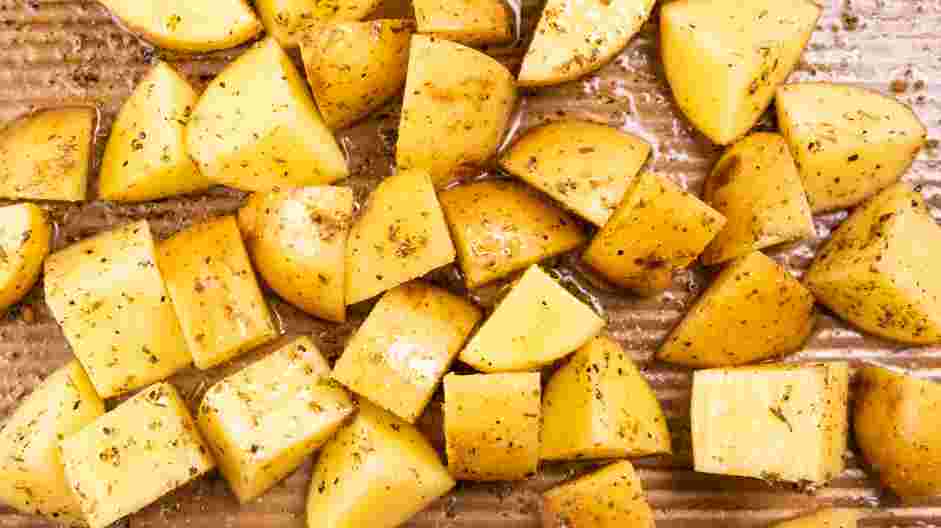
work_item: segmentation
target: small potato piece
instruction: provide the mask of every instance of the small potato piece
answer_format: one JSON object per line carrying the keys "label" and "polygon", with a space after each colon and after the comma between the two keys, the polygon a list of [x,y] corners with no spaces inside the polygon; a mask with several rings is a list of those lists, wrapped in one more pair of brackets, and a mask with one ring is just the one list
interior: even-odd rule
{"label": "small potato piece", "polygon": [[451,373],[444,377],[444,425],[449,473],[459,479],[477,481],[522,480],[535,473],[538,465],[540,446],[540,373],[520,373],[461,375]]}
{"label": "small potato piece", "polygon": [[625,460],[610,465],[600,470],[554,488],[543,494],[543,515],[542,526],[546,528],[655,528],[654,515],[644,495],[641,481],[630,462]]}
{"label": "small potato piece", "polygon": [[330,527],[335,528],[396,528],[452,489],[456,483],[448,473],[432,446],[415,427],[366,402],[362,402],[358,413],[352,423],[337,434],[321,451],[314,470],[307,506],[307,527],[312,528]]}
{"label": "small potato piece", "polygon": [[815,232],[812,216],[795,163],[782,136],[770,133],[756,132],[729,147],[716,164],[704,185],[703,200],[727,218],[727,224],[702,254],[704,264],[712,265],[746,255],[753,251],[814,236]]}
{"label": "small potato piece", "polygon": [[43,267],[43,263],[49,253],[52,234],[52,227],[45,212],[37,206],[30,203],[22,203],[0,207],[0,268],[0,310],[5,310],[23,298],[35,284]]}
{"label": "small potato piece", "polygon": [[780,87],[777,92],[776,109],[781,130],[797,163],[809,203],[814,213],[828,211],[856,205],[899,180],[927,141],[927,130],[909,107],[893,98],[860,87],[823,83],[800,83]]}
{"label": "small potato piece", "polygon": [[513,39],[513,26],[514,16],[505,0],[414,0],[413,4],[419,32],[471,46],[507,43]]}
{"label": "small potato piece", "polygon": [[285,48],[297,47],[302,41],[305,35],[318,32],[322,26],[332,21],[352,21],[361,20],[377,8],[382,0],[255,0],[255,5],[268,32]]}
{"label": "small potato piece", "polygon": [[722,215],[669,180],[649,173],[642,173],[629,190],[624,200],[609,221],[594,238],[582,258],[609,281],[648,296],[671,286],[674,272],[687,268],[723,228],[727,221]]}
{"label": "small potato piece", "polygon": [[359,394],[410,423],[416,422],[460,349],[482,315],[479,309],[469,302],[444,290],[420,281],[413,281],[388,291],[380,300],[348,343],[333,372],[333,378]]}
{"label": "small potato piece", "polygon": [[458,251],[458,260],[468,288],[476,288],[543,260],[571,250],[583,244],[587,238],[569,215],[536,195],[520,183],[501,180],[489,180],[456,187],[440,194],[441,203]]}
{"label": "small potato piece", "polygon": [[650,154],[650,146],[640,138],[609,126],[585,121],[565,120],[537,127],[527,132],[499,160],[502,168],[544,192],[583,218],[600,227],[607,222]]}
{"label": "small potato piece", "polygon": [[694,373],[691,413],[693,451],[696,471],[708,473],[759,478],[774,482],[798,483],[814,487],[823,485],[843,470],[847,436],[848,364],[841,362],[817,364],[779,364],[721,369],[701,370]]}
{"label": "small potato piece", "polygon": [[717,367],[742,365],[798,351],[810,334],[815,324],[814,297],[802,284],[772,259],[757,251],[731,262],[717,277],[666,340],[657,353],[658,359],[691,367]]}
{"label": "small potato piece", "polygon": [[805,276],[804,282],[817,299],[845,319],[866,331],[879,336],[911,344],[941,343],[941,277],[934,271],[941,251],[941,231],[931,216],[920,194],[903,182],[883,191],[866,204],[860,207],[836,229],[831,239],[819,253]]}
{"label": "small potato piece", "polygon": [[81,361],[98,394],[104,399],[116,396],[164,379],[193,362],[163,279],[157,267],[157,256],[148,221],[138,221],[81,241],[50,255],[45,264],[45,299],[77,358]]}
{"label": "small potato piece", "polygon": [[251,251],[260,233],[261,223],[269,197],[278,194],[278,191],[262,192],[251,193],[238,211],[237,216],[237,223],[247,249]]}
{"label": "small potato piece", "polygon": [[460,353],[460,360],[482,372],[495,372],[533,370],[551,363],[578,349],[601,331],[606,322],[588,306],[575,297],[537,265],[533,265],[519,279]]}
{"label": "small potato piece", "polygon": [[776,524],[772,528],[857,528],[857,522],[861,516],[859,511],[847,509],[837,509],[829,508],[817,512],[813,514]]}
{"label": "small potato piece", "polygon": [[0,166],[0,198],[65,201],[78,202],[86,199],[92,141],[97,119],[96,110],[88,106],[45,110],[16,120],[0,130],[0,158],[3,162]]}
{"label": "small potato piece", "polygon": [[400,169],[424,169],[430,173],[437,188],[443,188],[460,176],[462,170],[481,165],[495,154],[506,132],[516,99],[515,81],[505,66],[479,51],[456,43],[415,34],[412,38],[406,86],[396,149],[396,160]]}
{"label": "small potato piece", "polygon": [[187,148],[202,172],[213,182],[248,191],[265,191],[280,187],[328,184],[348,176],[346,160],[334,137],[323,121],[308,91],[303,78],[287,55],[272,38],[268,38],[243,54],[225,68],[209,85],[199,100],[187,127]]}
{"label": "small potato piece", "polygon": [[71,435],[104,414],[105,403],[99,398],[84,371],[77,361],[71,361],[50,375],[26,398],[7,420],[0,432],[0,501],[26,514],[38,514],[54,521],[73,526],[83,526],[81,509],[66,480],[59,450],[59,440]]}
{"label": "small potato piece", "polygon": [[161,383],[149,387],[61,442],[61,451],[67,479],[81,507],[86,521],[91,528],[102,528],[149,505],[164,495],[214,469],[215,464],[183,400],[171,384]]}

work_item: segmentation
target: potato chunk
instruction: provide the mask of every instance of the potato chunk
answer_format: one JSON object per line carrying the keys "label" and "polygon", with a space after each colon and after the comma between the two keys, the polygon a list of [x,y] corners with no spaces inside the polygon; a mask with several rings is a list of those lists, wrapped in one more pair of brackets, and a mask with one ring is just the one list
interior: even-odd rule
{"label": "potato chunk", "polygon": [[657,353],[657,359],[693,367],[720,367],[746,364],[797,351],[809,336],[815,324],[814,297],[802,284],[772,259],[757,251],[731,262],[716,278],[665,341]]}
{"label": "potato chunk", "polygon": [[691,411],[693,451],[696,471],[709,473],[760,478],[770,481],[796,483],[810,487],[822,486],[843,470],[847,436],[848,364],[839,362],[799,365],[781,364],[696,371],[694,375]]}
{"label": "potato chunk", "polygon": [[222,380],[208,390],[199,407],[198,423],[219,463],[220,469],[240,502],[244,503],[260,496],[302,464],[307,457],[326,442],[356,410],[346,391],[329,379],[329,365],[308,337],[300,337],[262,359]]}
{"label": "potato chunk", "polygon": [[86,521],[91,528],[102,528],[153,503],[162,496],[212,470],[215,464],[182,399],[172,385],[161,383],[147,388],[63,441],[61,448],[66,477],[80,505]]}
{"label": "potato chunk", "polygon": [[856,528],[860,513],[858,510],[828,508],[815,513],[780,523],[774,525],[774,528]]}
{"label": "potato chunk", "polygon": [[816,258],[805,277],[805,283],[819,301],[850,322],[873,334],[906,343],[924,344],[941,342],[941,278],[934,270],[935,263],[941,252],[941,231],[930,215],[920,194],[906,184],[901,183],[887,189],[859,208],[841,224]]}
{"label": "potato chunk", "polygon": [[543,528],[651,528],[655,527],[653,511],[649,505],[643,491],[641,481],[630,462],[626,460],[609,465],[600,470],[554,488],[543,494]]}
{"label": "potato chunk", "polygon": [[77,358],[82,364],[100,396],[108,399],[168,377],[193,362],[164,281],[158,270],[155,246],[147,221],[137,221],[79,242],[50,255],[45,264],[45,299]]}
{"label": "potato chunk", "polygon": [[504,0],[415,0],[413,3],[419,32],[471,46],[505,43],[513,39],[514,15]]}
{"label": "potato chunk", "polygon": [[463,298],[420,281],[413,281],[386,292],[348,343],[333,372],[333,377],[352,390],[410,423],[418,419],[454,358],[481,317],[481,311]]}
{"label": "potato chunk", "polygon": [[460,375],[451,373],[444,377],[445,408],[444,415],[448,471],[458,479],[479,481],[520,480],[534,474],[538,466],[540,446],[540,373],[519,373]]}
{"label": "potato chunk", "polygon": [[4,310],[20,300],[27,294],[36,282],[43,267],[43,262],[49,253],[52,234],[52,226],[45,212],[36,205],[29,203],[22,203],[0,207],[0,268],[0,310]]}
{"label": "potato chunk", "polygon": [[255,5],[268,32],[285,48],[297,47],[307,33],[317,33],[323,25],[333,21],[352,21],[359,20],[367,16],[380,4],[380,0],[255,0]]}
{"label": "potato chunk", "polygon": [[641,139],[610,126],[585,121],[565,120],[533,128],[521,137],[501,158],[500,164],[505,170],[544,192],[583,218],[600,227],[607,222],[650,154],[650,146]]}

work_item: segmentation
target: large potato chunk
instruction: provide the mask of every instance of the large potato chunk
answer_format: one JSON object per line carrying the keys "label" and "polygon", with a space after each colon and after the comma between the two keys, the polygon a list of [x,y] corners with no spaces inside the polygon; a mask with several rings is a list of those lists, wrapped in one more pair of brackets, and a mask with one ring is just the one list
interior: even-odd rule
{"label": "large potato chunk", "polygon": [[806,516],[776,524],[772,528],[856,528],[858,519],[860,518],[860,512],[856,510],[828,508]]}
{"label": "large potato chunk", "polygon": [[45,263],[45,299],[76,356],[82,363],[100,396],[107,398],[131,391],[167,377],[191,363],[192,359],[163,279],[158,270],[155,246],[147,221],[139,221],[79,242],[51,255]]}
{"label": "large potato chunk", "polygon": [[542,527],[547,528],[655,528],[654,514],[644,494],[641,481],[630,462],[625,460],[610,465],[600,470],[554,488],[543,494],[543,514]]}
{"label": "large potato chunk", "polygon": [[859,87],[822,83],[803,83],[783,86],[777,90],[776,106],[779,125],[797,162],[810,205],[814,213],[856,205],[897,181],[910,165],[927,139],[927,130],[910,108],[893,98]]}
{"label": "large potato chunk", "polygon": [[36,205],[29,203],[18,204],[0,207],[0,310],[4,310],[24,297],[36,282],[42,270],[44,261],[49,253],[52,234],[52,226],[45,212]]}
{"label": "large potato chunk", "polygon": [[380,0],[255,0],[255,5],[269,34],[273,36],[285,48],[297,47],[307,33],[316,33],[325,24],[331,21],[353,21],[363,19],[380,4]]}
{"label": "large potato chunk", "polygon": [[273,39],[269,38],[246,52],[229,65],[209,84],[199,101],[187,127],[187,147],[203,173],[214,182],[249,191],[268,190],[280,187],[326,184],[347,177],[348,170],[343,153],[319,114],[302,77],[288,56]]}
{"label": "large potato chunk", "polygon": [[413,3],[419,32],[473,46],[504,43],[513,39],[514,16],[505,0],[415,0]]}
{"label": "large potato chunk", "polygon": [[754,125],[773,99],[777,86],[785,81],[799,60],[801,54],[815,27],[822,8],[811,0],[680,0],[664,4],[660,16],[661,53],[665,72],[677,104],[694,126],[716,143],[729,144],[742,136]]}
{"label": "large potato chunk", "polygon": [[429,171],[437,187],[443,187],[458,177],[463,166],[478,166],[493,156],[505,134],[516,99],[515,81],[509,71],[494,59],[476,50],[448,41],[415,34],[412,39],[406,85],[396,150],[396,161],[401,169],[419,168]]}
{"label": "large potato chunk", "polygon": [[907,185],[901,183],[887,189],[859,208],[837,228],[831,239],[818,255],[805,276],[805,283],[819,301],[847,320],[873,334],[907,343],[918,344],[941,342],[941,278],[934,269],[941,250],[941,231],[930,215],[920,194]]}

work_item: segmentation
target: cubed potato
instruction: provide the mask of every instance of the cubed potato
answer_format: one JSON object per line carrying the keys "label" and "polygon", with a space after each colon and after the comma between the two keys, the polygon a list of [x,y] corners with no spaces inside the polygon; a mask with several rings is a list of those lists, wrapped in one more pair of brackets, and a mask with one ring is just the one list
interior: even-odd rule
{"label": "cubed potato", "polygon": [[860,87],[823,83],[801,83],[779,87],[775,101],[779,125],[797,163],[810,206],[815,213],[856,205],[899,180],[927,141],[927,130],[909,107],[893,98]]}
{"label": "cubed potato", "polygon": [[347,344],[343,354],[335,365],[333,377],[353,391],[410,423],[416,422],[465,341],[481,317],[481,311],[468,301],[444,290],[420,281],[413,281],[386,292]]}
{"label": "cubed potato", "polygon": [[416,170],[400,172],[383,180],[374,190],[358,220],[352,227],[347,245],[346,262],[346,303],[351,305],[373,297],[387,290],[455,261],[455,251],[443,213],[428,173]]}
{"label": "cubed potato", "polygon": [[451,373],[444,377],[444,424],[448,469],[457,479],[478,481],[521,480],[535,473],[539,462],[540,442],[540,406],[541,390],[539,373],[516,373],[461,375]]}
{"label": "cubed potato", "polygon": [[108,399],[166,378],[190,364],[192,360],[163,278],[158,270],[156,249],[147,221],[138,221],[81,241],[50,255],[45,264],[45,299],[77,358],[82,364],[100,396]]}
{"label": "cubed potato", "polygon": [[699,472],[759,478],[772,482],[796,483],[808,488],[821,487],[843,470],[847,436],[848,364],[840,362],[817,364],[779,364],[721,369],[700,370],[694,373],[691,410],[692,436],[695,470]]}
{"label": "cubed potato", "polygon": [[599,333],[606,321],[551,277],[537,265],[533,265],[517,281],[461,352],[460,359],[480,371],[491,372],[534,370],[558,360],[579,348]]}
{"label": "cubed potato", "polygon": [[67,481],[79,502],[86,521],[91,528],[102,528],[149,505],[164,495],[214,469],[215,463],[181,397],[171,384],[161,383],[147,388],[60,443]]}
{"label": "cubed potato", "polygon": [[584,121],[564,120],[534,128],[523,135],[501,158],[500,165],[508,172],[541,190],[578,215],[599,227],[603,226],[614,212],[632,182],[649,156],[651,147],[641,139],[610,126]]}
{"label": "cubed potato", "polygon": [[812,331],[816,320],[813,295],[785,269],[769,257],[757,251],[731,262],[716,278],[660,347],[656,357],[664,361],[694,367],[717,367],[741,365],[791,353],[800,349]]}
{"label": "cubed potato", "polygon": [[941,278],[934,270],[936,260],[941,253],[941,231],[932,218],[920,194],[903,182],[887,189],[859,208],[837,228],[831,239],[819,253],[805,276],[805,283],[819,301],[847,320],[869,333],[907,343],[924,344],[941,342]]}
{"label": "cubed potato", "polygon": [[99,194],[102,199],[116,201],[148,201],[208,189],[212,184],[209,179],[202,175],[188,154],[185,139],[185,129],[197,101],[197,94],[191,85],[166,62],[158,62],[138,85],[129,99],[125,102],[112,127],[100,167]]}
{"label": "cubed potato", "polygon": [[225,216],[188,228],[158,245],[158,264],[166,284],[190,352],[197,368],[206,369],[214,367],[275,338],[278,332],[255,277],[234,216]]}
{"label": "cubed potato", "polygon": [[85,372],[77,361],[72,361],[51,374],[26,398],[0,428],[0,501],[23,513],[41,515],[51,520],[73,526],[84,525],[81,509],[66,480],[59,450],[59,440],[71,435],[104,414],[105,410],[104,402],[99,398]]}
{"label": "cubed potato", "polygon": [[220,470],[240,502],[244,503],[261,495],[300,466],[307,457],[326,442],[354,412],[355,408],[345,390],[329,379],[330,370],[327,362],[308,337],[300,337],[264,358],[218,382],[208,390],[199,407],[198,424],[219,463]]}
{"label": "cubed potato", "polygon": [[667,78],[678,106],[694,126],[715,143],[730,144],[747,133],[755,124],[774,98],[776,88],[785,81],[798,62],[821,14],[821,7],[812,0],[680,0],[664,4],[660,14],[660,40],[661,56]]}
{"label": "cubed potato", "polygon": [[631,463],[625,460],[607,466],[602,469],[551,489],[543,494],[543,515],[542,526],[546,528],[655,528],[654,514],[645,497],[640,478]]}
{"label": "cubed potato", "polygon": [[857,528],[857,522],[861,516],[859,510],[828,508],[815,513],[780,523],[774,525],[774,528]]}
{"label": "cubed potato", "polygon": [[302,57],[315,100],[326,124],[332,129],[344,128],[365,117],[400,93],[405,84],[411,35],[414,31],[414,21],[389,19],[364,22],[331,22],[301,42]]}
{"label": "cubed potato", "polygon": [[416,34],[412,38],[406,85],[396,150],[396,160],[400,169],[425,169],[431,174],[436,187],[441,188],[452,182],[470,167],[480,166],[495,154],[507,130],[516,99],[515,81],[505,66],[479,51],[456,43]]}
{"label": "cubed potato", "polygon": [[703,201],[727,218],[727,223],[702,254],[702,261],[709,266],[747,255],[753,251],[810,237],[815,234],[813,219],[794,160],[783,137],[779,134],[755,132],[728,148],[713,168],[704,185]]}
{"label": "cubed potato", "polygon": [[585,243],[586,237],[570,215],[539,197],[520,183],[502,180],[490,180],[455,187],[440,194],[441,203],[456,244],[459,263],[468,288],[475,288],[525,268],[535,263],[571,250]]}
{"label": "cubed potato", "polygon": [[5,160],[0,166],[0,198],[65,201],[78,202],[86,199],[92,142],[97,120],[97,110],[90,107],[71,107],[45,110],[13,121],[0,130],[0,159]]}
{"label": "cubed potato", "polygon": [[49,253],[52,234],[52,226],[45,212],[36,205],[29,203],[21,203],[0,207],[0,271],[0,310],[4,310],[20,300],[27,294],[36,282],[42,270],[44,261]]}
{"label": "cubed potato", "polygon": [[267,31],[271,35],[286,49],[298,46],[306,34],[316,33],[322,26],[330,21],[353,21],[362,19],[379,6],[381,0],[255,0],[255,4]]}
{"label": "cubed potato", "polygon": [[272,38],[268,38],[243,54],[225,68],[209,85],[200,98],[187,127],[187,148],[202,172],[213,182],[249,191],[261,191],[298,186],[328,184],[348,176],[348,169],[344,155],[332,134],[323,121],[301,75],[289,57]]}
{"label": "cubed potato", "polygon": [[514,38],[514,16],[505,0],[415,0],[413,4],[419,32],[471,46],[507,43]]}
{"label": "cubed potato", "polygon": [[725,217],[669,180],[649,173],[642,173],[629,190],[621,204],[608,222],[593,239],[582,259],[612,283],[631,289],[642,295],[649,295],[668,288],[672,283],[673,274],[688,267],[724,227],[726,223]]}
{"label": "cubed potato", "polygon": [[315,466],[307,504],[307,527],[312,528],[328,527],[335,528],[393,528],[399,526],[452,489],[456,484],[430,444],[415,427],[366,402],[362,402],[356,418],[323,448]]}
{"label": "cubed potato", "polygon": [[659,401],[648,383],[629,356],[618,343],[605,336],[598,336],[576,351],[570,361],[552,375],[544,391],[542,411],[541,460],[567,460],[636,457],[671,452],[671,437]]}

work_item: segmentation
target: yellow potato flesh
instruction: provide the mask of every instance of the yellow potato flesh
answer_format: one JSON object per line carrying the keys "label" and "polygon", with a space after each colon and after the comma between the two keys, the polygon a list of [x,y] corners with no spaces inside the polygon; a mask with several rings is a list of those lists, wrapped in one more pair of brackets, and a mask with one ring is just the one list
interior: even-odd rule
{"label": "yellow potato flesh", "polygon": [[362,19],[379,6],[381,0],[255,0],[255,5],[258,10],[267,32],[286,48],[297,47],[308,34],[317,33],[323,26],[331,21],[353,21]]}
{"label": "yellow potato flesh", "polygon": [[505,0],[415,0],[413,4],[419,33],[430,35],[472,46],[505,43],[513,39],[513,14]]}
{"label": "yellow potato flesh", "polygon": [[553,488],[543,494],[543,513],[542,520],[544,528],[655,528],[654,513],[645,496],[639,476],[629,461],[621,461],[572,481]]}
{"label": "yellow potato flesh", "polygon": [[34,204],[22,203],[0,208],[0,310],[4,310],[23,298],[36,282],[42,270],[44,261],[49,253],[52,235],[52,226],[43,210]]}

